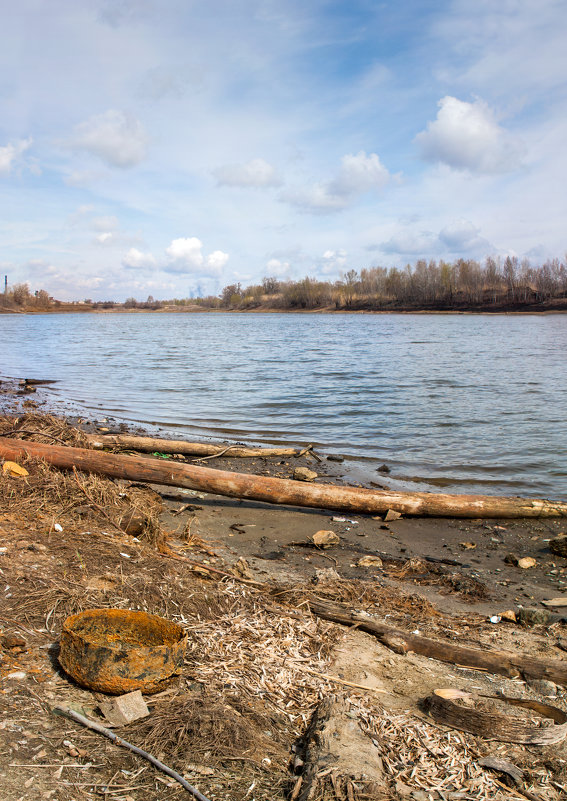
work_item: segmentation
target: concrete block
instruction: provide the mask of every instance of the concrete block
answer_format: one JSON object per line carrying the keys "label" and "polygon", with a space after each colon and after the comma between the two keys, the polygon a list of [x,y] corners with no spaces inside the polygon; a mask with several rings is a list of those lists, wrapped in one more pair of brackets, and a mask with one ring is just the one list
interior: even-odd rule
{"label": "concrete block", "polygon": [[112,726],[120,726],[125,725],[139,719],[149,716],[149,710],[143,698],[140,689],[111,699],[107,701],[100,702],[99,707],[103,715]]}

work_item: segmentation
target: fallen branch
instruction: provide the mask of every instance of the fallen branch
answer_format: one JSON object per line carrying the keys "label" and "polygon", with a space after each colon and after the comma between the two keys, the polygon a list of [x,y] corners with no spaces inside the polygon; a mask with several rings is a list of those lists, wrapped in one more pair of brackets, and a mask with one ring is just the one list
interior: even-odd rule
{"label": "fallen branch", "polygon": [[12,460],[25,457],[40,458],[57,467],[92,472],[117,478],[187,488],[213,494],[285,505],[331,509],[364,514],[380,514],[392,509],[404,514],[439,517],[499,518],[567,517],[567,503],[536,499],[471,495],[452,495],[432,493],[406,493],[329,485],[223,471],[195,465],[179,464],[138,456],[104,453],[88,449],[55,446],[9,439],[0,437],[0,457]]}
{"label": "fallen branch", "polygon": [[313,614],[324,619],[350,626],[354,623],[358,624],[358,628],[377,637],[382,643],[400,653],[412,652],[444,662],[468,668],[486,670],[493,673],[510,677],[520,676],[525,679],[544,679],[552,681],[563,686],[567,686],[567,662],[555,660],[540,659],[503,651],[482,650],[466,646],[456,645],[446,641],[435,640],[411,633],[372,620],[367,616],[349,610],[344,606],[318,600],[309,600],[309,608]]}
{"label": "fallen branch", "polygon": [[353,780],[362,780],[371,794],[367,797],[377,798],[371,791],[385,791],[387,787],[378,747],[360,728],[357,721],[353,719],[346,701],[331,696],[323,699],[315,711],[305,736],[304,766],[301,777],[301,784],[296,783],[296,791],[291,795],[299,801],[310,801],[310,799],[327,797],[332,793],[335,799],[354,799],[352,784]]}
{"label": "fallen branch", "polygon": [[109,729],[66,707],[57,706],[52,710],[55,714],[69,718],[94,731],[106,737],[116,744],[126,748],[145,759],[167,775],[168,775],[180,784],[199,801],[210,801],[202,794],[185,780],[181,775],[147,752],[124,740]]}
{"label": "fallen branch", "polygon": [[[267,448],[251,448],[237,445],[223,446],[201,443],[193,443],[177,440],[165,440],[157,438],[121,434],[117,435],[88,435],[88,439],[92,448],[100,450],[106,448],[118,448],[150,453],[155,452],[210,457],[219,457],[228,453],[232,457],[298,456],[302,454],[296,449],[279,447]],[[302,453],[310,450],[313,446],[308,446]]]}

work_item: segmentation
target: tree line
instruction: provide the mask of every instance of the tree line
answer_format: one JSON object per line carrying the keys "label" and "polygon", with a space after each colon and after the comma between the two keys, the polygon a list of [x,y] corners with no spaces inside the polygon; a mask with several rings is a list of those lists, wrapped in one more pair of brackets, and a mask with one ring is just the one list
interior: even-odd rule
{"label": "tree line", "polygon": [[349,269],[337,281],[324,281],[314,277],[306,277],[297,281],[281,280],[274,276],[264,277],[260,283],[244,287],[239,283],[228,284],[217,296],[157,300],[151,295],[143,302],[131,297],[124,302],[84,300],[69,305],[55,300],[44,290],[31,292],[28,284],[17,284],[0,295],[0,308],[45,310],[72,306],[82,309],[128,309],[157,310],[169,307],[198,307],[204,310],[253,310],[257,309],[304,310],[321,309],[383,311],[442,310],[503,310],[549,308],[567,309],[567,263],[558,259],[549,260],[539,266],[532,266],[528,261],[509,256],[504,259],[489,257],[482,263],[474,260],[460,259],[453,262],[418,259],[415,265],[401,268],[376,266],[359,270]]}
{"label": "tree line", "polygon": [[329,282],[307,277],[298,281],[281,281],[274,277],[264,278],[261,283],[244,288],[239,284],[230,284],[223,289],[219,297],[196,299],[191,302],[212,308],[251,309],[267,305],[272,308],[291,309],[334,308],[338,310],[416,310],[485,309],[535,307],[545,304],[567,305],[567,264],[557,259],[550,260],[537,267],[513,257],[503,259],[488,257],[483,264],[473,260],[459,259],[455,262],[418,260],[414,266],[408,264],[404,268],[373,267],[357,271],[352,269],[344,273],[339,281]]}
{"label": "tree line", "polygon": [[0,294],[0,307],[7,309],[27,309],[34,308],[38,310],[45,310],[51,307],[55,302],[48,292],[42,289],[36,291],[32,294],[28,283],[18,283],[10,287],[6,286],[5,291]]}

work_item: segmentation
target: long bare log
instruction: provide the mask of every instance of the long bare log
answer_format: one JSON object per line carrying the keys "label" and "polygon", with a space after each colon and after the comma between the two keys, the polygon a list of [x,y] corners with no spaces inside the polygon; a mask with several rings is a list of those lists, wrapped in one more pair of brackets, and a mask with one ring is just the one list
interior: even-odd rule
{"label": "long bare log", "polygon": [[309,606],[312,613],[324,619],[350,626],[356,624],[359,629],[374,635],[387,646],[401,653],[410,651],[444,662],[466,667],[484,670],[493,673],[510,677],[521,676],[526,679],[546,679],[567,687],[567,661],[540,659],[510,652],[475,648],[458,645],[445,641],[435,640],[392,627],[371,619],[366,615],[356,613],[344,606],[324,601],[310,600]]}
{"label": "long bare log", "polygon": [[295,456],[300,455],[301,451],[293,448],[263,447],[253,448],[234,445],[229,446],[200,443],[194,443],[177,440],[167,440],[156,438],[122,434],[116,435],[100,435],[88,435],[90,446],[95,449],[116,448],[139,451],[148,453],[157,452],[169,454],[177,454],[197,456],[216,456],[225,455],[229,457],[250,457]]}
{"label": "long bare log", "polygon": [[567,503],[531,499],[425,493],[404,493],[309,483],[292,480],[222,471],[200,466],[171,463],[140,456],[104,453],[97,451],[14,440],[0,437],[0,457],[13,460],[27,456],[44,459],[55,466],[65,469],[77,469],[118,478],[187,488],[213,494],[285,505],[331,509],[364,514],[380,514],[392,509],[408,515],[441,517],[500,518],[567,517]]}

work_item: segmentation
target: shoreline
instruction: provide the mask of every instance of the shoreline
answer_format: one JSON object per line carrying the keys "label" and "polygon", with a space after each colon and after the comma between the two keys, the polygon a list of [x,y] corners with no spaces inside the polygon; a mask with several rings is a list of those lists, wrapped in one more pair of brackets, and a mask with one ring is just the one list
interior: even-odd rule
{"label": "shoreline", "polygon": [[0,308],[0,315],[49,315],[58,314],[65,315],[73,313],[102,315],[110,314],[266,314],[365,315],[392,315],[396,314],[405,315],[475,315],[502,316],[567,314],[567,305],[563,308],[532,308],[520,309],[516,308],[492,309],[484,308],[474,309],[337,309],[328,307],[305,309],[260,308],[248,309],[241,309],[235,308],[221,309],[193,307],[189,308],[170,306],[158,309],[119,308],[101,309],[85,308],[75,304],[69,304],[69,308],[39,309],[25,309],[19,310]]}
{"label": "shoreline", "polygon": [[346,484],[402,492],[445,492],[456,495],[465,494],[516,496],[562,500],[559,494],[502,479],[488,482],[471,476],[467,478],[455,477],[440,464],[428,468],[428,472],[414,464],[391,460],[383,453],[368,454],[365,449],[346,448],[316,440],[303,438],[292,438],[284,432],[255,437],[247,431],[222,429],[218,431],[204,432],[201,426],[135,419],[123,412],[118,415],[98,407],[85,405],[85,401],[72,401],[65,397],[62,382],[40,382],[26,391],[21,385],[25,379],[5,378],[0,373],[0,393],[11,397],[29,401],[30,409],[37,405],[39,411],[64,417],[73,424],[80,420],[83,426],[87,424],[89,433],[133,433],[165,439],[184,439],[223,446],[243,441],[256,447],[283,447],[302,448],[313,443],[316,451],[322,454],[326,472]]}
{"label": "shoreline", "polygon": [[[547,545],[548,539],[567,530],[567,522],[562,520],[476,520],[406,516],[389,523],[363,515],[352,516],[316,509],[283,507],[252,501],[233,500],[219,496],[209,496],[210,513],[227,522],[227,528],[238,522],[238,510],[242,507],[259,520],[252,525],[264,531],[274,526],[269,522],[286,520],[284,528],[310,536],[318,529],[333,528],[332,518],[346,518],[346,522],[335,527],[340,537],[345,539],[346,550],[339,562],[350,579],[360,574],[352,562],[366,553],[370,544],[380,553],[398,559],[431,557],[438,560],[453,559],[473,581],[490,586],[502,603],[512,605],[525,601],[538,603],[567,589],[567,561],[550,555]],[[308,455],[296,460],[276,457],[243,459],[226,456],[205,461],[204,465],[222,470],[290,478],[296,466],[306,467],[317,473],[316,481],[344,486],[374,487],[399,491],[399,487],[391,486],[388,475],[372,472],[379,482],[369,480],[370,473],[357,471],[357,466],[328,460],[322,446],[315,448],[320,460]],[[9,388],[4,387],[0,396],[0,412],[4,415],[53,414],[89,434],[124,433],[164,438],[164,432],[146,426],[109,417],[89,420],[65,410],[63,402],[52,404],[40,394],[39,399],[20,393],[16,382]],[[522,557],[537,555],[538,568],[526,572],[504,561],[511,551]],[[262,556],[253,557],[258,545],[258,531],[240,538],[241,545],[246,543],[246,554],[263,570]],[[430,587],[418,590],[425,597],[445,606],[445,598]],[[462,543],[475,535],[480,538],[469,552]],[[476,599],[483,611],[489,613],[494,604]],[[197,437],[200,442],[224,444],[213,438]],[[232,545],[226,534],[221,539],[225,548]],[[453,599],[446,608],[461,606],[461,602]],[[285,535],[284,540],[293,541],[295,535]],[[304,571],[302,556],[298,566]],[[486,537],[496,531],[496,537]],[[484,551],[475,552],[480,545]]]}
{"label": "shoreline", "polygon": [[[479,520],[373,516],[277,505],[82,473],[65,473],[41,462],[23,461],[30,477],[18,478],[1,469],[0,566],[5,589],[0,624],[0,726],[4,735],[0,764],[6,801],[76,797],[74,771],[81,770],[81,788],[109,786],[134,801],[159,801],[174,792],[148,772],[140,785],[133,780],[144,766],[130,754],[50,713],[53,706],[68,705],[99,721],[102,695],[76,685],[57,662],[63,620],[85,609],[133,609],[156,614],[182,626],[189,638],[188,652],[179,672],[161,693],[148,697],[149,717],[118,728],[120,736],[154,754],[218,801],[245,796],[252,785],[257,801],[287,801],[298,781],[298,758],[311,716],[324,698],[346,703],[347,714],[337,718],[332,752],[344,756],[336,770],[353,777],[352,753],[372,747],[372,764],[381,764],[385,754],[406,754],[409,731],[416,743],[409,767],[381,777],[377,792],[354,797],[408,798],[421,792],[435,769],[446,790],[446,750],[461,749],[453,759],[474,767],[496,801],[508,799],[477,765],[479,755],[494,754],[494,742],[436,726],[423,713],[423,700],[437,687],[459,687],[486,695],[531,699],[567,711],[567,693],[552,681],[530,680],[471,669],[400,648],[397,640],[382,641],[352,625],[341,626],[308,612],[310,602],[341,603],[341,607],[412,635],[500,654],[504,650],[561,664],[565,625],[560,609],[547,610],[540,601],[566,593],[567,559],[549,554],[548,541],[565,529],[565,520]],[[46,416],[45,410],[16,386],[0,393],[0,432],[22,428],[37,432],[23,437],[84,447],[83,428],[99,431],[110,425]],[[316,482],[339,483],[332,464],[307,457],[230,458],[228,454],[205,461],[207,467],[288,478],[299,465],[317,472]],[[538,783],[541,775],[566,780],[566,742],[542,750],[508,743],[497,747],[500,755],[528,771],[530,788],[542,793],[551,785]],[[454,778],[451,787],[463,797],[474,797],[468,775]],[[336,544],[324,550],[313,545],[316,532],[334,532]],[[368,722],[390,727],[386,739],[368,740]],[[508,554],[534,557],[536,564],[524,570],[508,561]],[[522,607],[535,609],[521,626]],[[541,801],[559,801],[559,796],[544,795]],[[22,789],[22,771],[32,771]]]}

